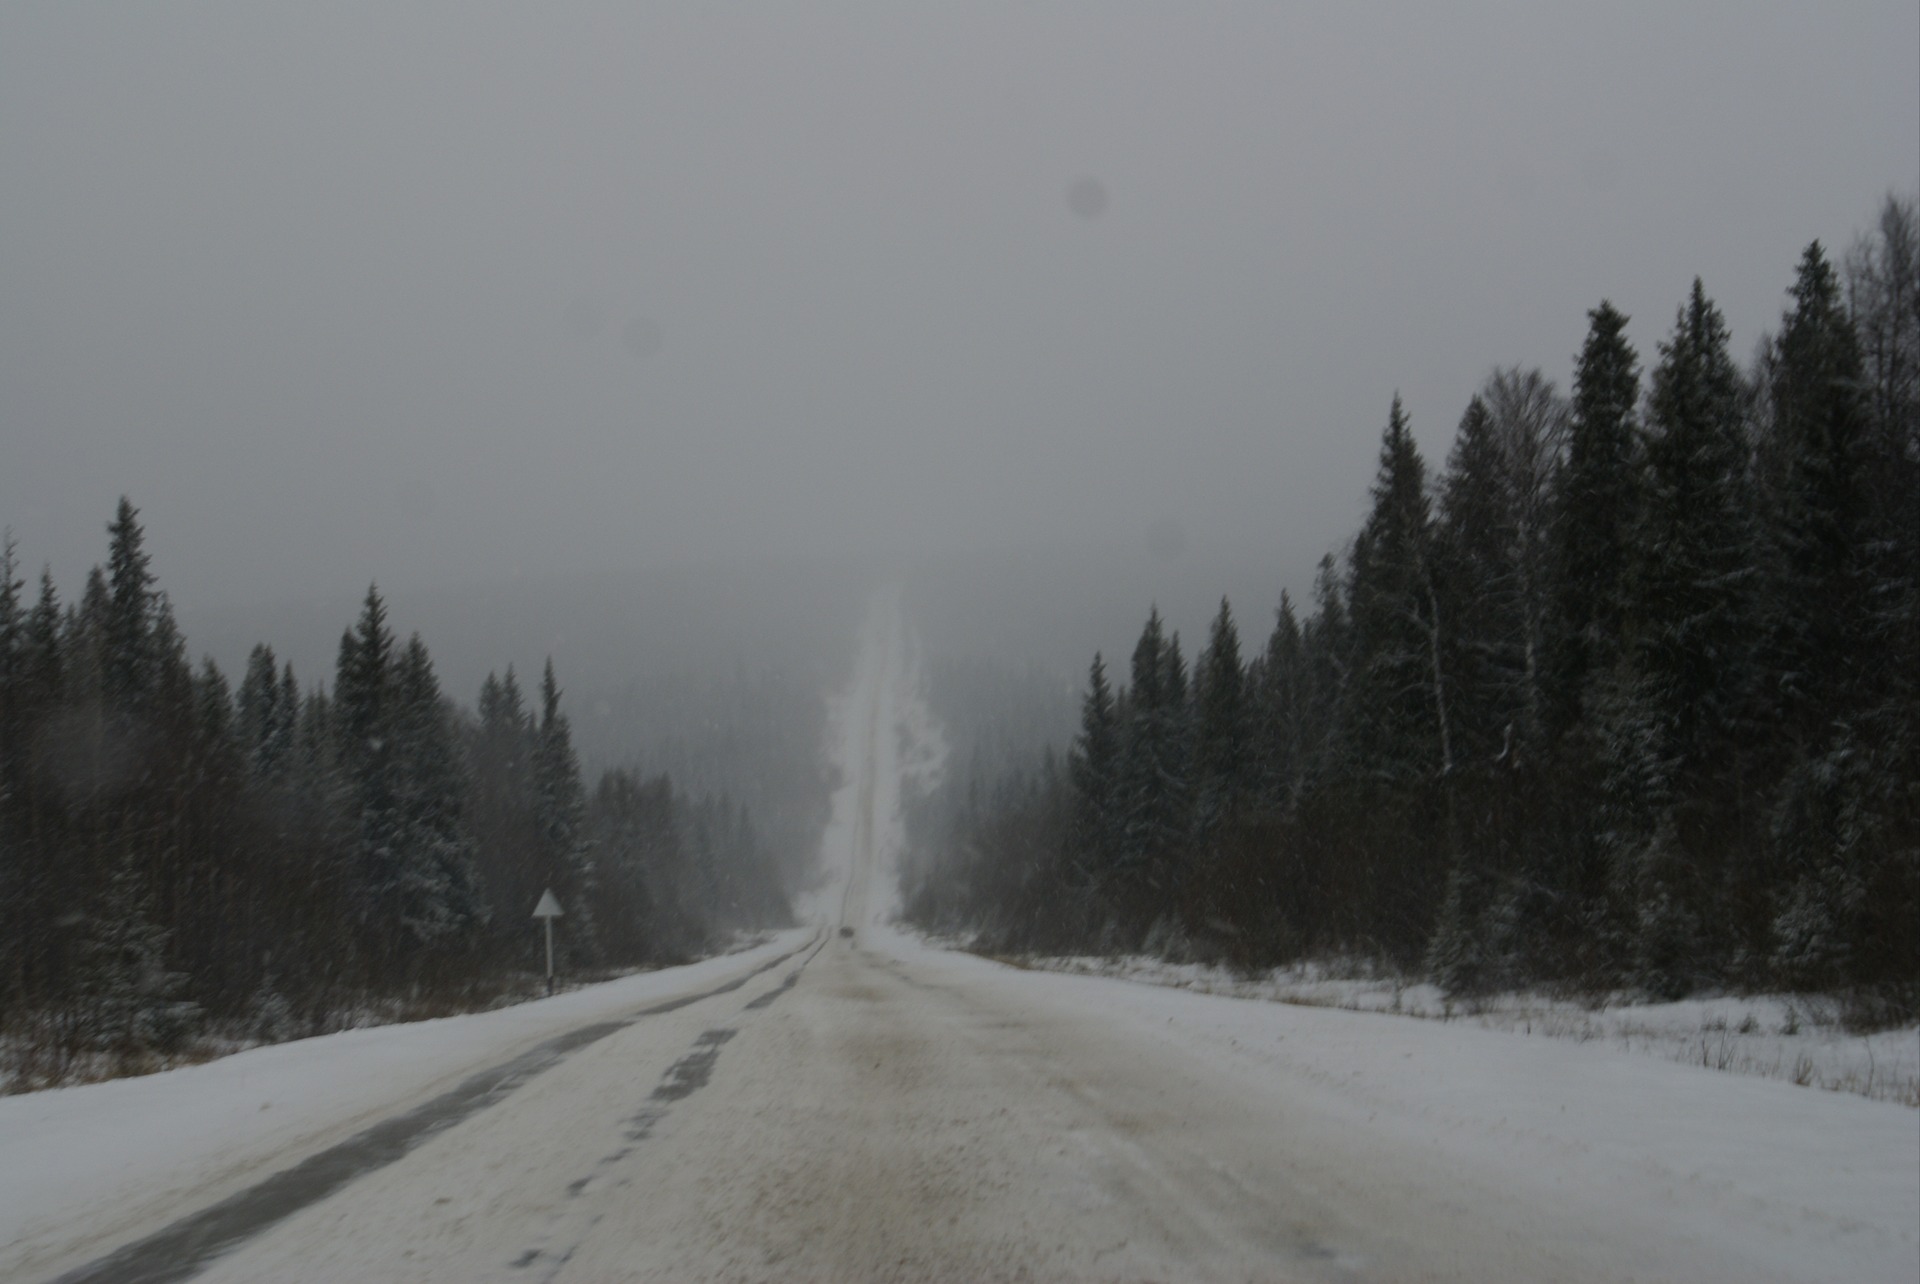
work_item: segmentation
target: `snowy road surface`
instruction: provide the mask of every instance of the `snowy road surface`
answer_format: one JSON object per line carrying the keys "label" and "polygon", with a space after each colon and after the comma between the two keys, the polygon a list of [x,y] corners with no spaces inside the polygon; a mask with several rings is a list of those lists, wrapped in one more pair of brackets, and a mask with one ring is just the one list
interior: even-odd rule
{"label": "snowy road surface", "polygon": [[[220,1138],[183,1146],[184,1174],[137,1162],[118,1201],[153,1198],[142,1223],[74,1190],[37,1206],[30,1237],[13,1211],[0,1210],[0,1276],[204,1280],[1913,1280],[1920,1276],[1920,1118],[1910,1108],[1468,1026],[1208,997],[1093,977],[1028,972],[926,947],[873,921],[885,915],[901,778],[936,760],[896,625],[884,612],[869,629],[859,677],[837,711],[843,778],[828,839],[844,879],[823,897],[824,927],[731,960],[712,960],[694,977],[635,978],[658,992],[647,1003],[570,995],[576,1023],[627,1021],[542,1066],[456,1121],[206,1256],[192,1235],[149,1238],[165,1207],[177,1229],[198,1202],[243,1195],[275,1171],[368,1126],[368,1101],[324,1138],[319,1125],[289,1140],[281,1164],[249,1159],[250,1178],[219,1169]],[[80,1129],[88,1094],[175,1093],[224,1063],[139,1082],[37,1095],[44,1103],[37,1140],[21,1141],[19,1100],[0,1103],[0,1170],[43,1150],[57,1171],[112,1170],[111,1151],[67,1164],[47,1117]],[[420,1049],[466,1038],[457,1053],[438,1053],[462,1077],[485,1042],[474,1030],[506,1013],[413,1027]],[[259,1072],[255,1096],[277,1082],[298,1082],[303,1044],[259,1051],[284,1060]],[[386,1093],[395,1115],[444,1093],[416,1074]],[[530,1026],[499,1036],[500,1062],[538,1045]],[[241,1118],[252,1107],[232,1100],[235,1146],[266,1146]],[[158,1125],[125,1111],[125,1146],[141,1155],[143,1130]]]}

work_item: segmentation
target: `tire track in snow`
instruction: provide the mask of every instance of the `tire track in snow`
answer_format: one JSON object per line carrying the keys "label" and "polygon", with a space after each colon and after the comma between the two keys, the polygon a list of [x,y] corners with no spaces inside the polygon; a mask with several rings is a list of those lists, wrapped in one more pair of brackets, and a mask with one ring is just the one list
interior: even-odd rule
{"label": "tire track in snow", "polygon": [[53,1284],[169,1284],[192,1277],[222,1254],[365,1175],[395,1162],[424,1142],[504,1099],[521,1085],[578,1051],[651,1016],[666,1014],[739,989],[801,952],[798,948],[766,962],[722,985],[643,1008],[628,1018],[591,1024],[545,1041],[506,1062],[475,1073],[444,1094],[367,1129],[206,1208],[56,1278]]}
{"label": "tire track in snow", "polygon": [[[867,921],[879,822],[883,734],[898,734],[897,690],[901,677],[901,623],[897,602],[883,591],[869,607],[854,678],[844,697],[839,761],[858,772],[841,786],[853,804],[848,826],[839,832],[830,826],[825,842],[845,841],[845,866],[836,907],[829,910],[828,930],[780,984],[746,1003],[742,1016],[763,1011],[795,988],[806,968],[836,936],[847,937]],[[629,1186],[634,1178],[616,1174],[667,1115],[668,1107],[707,1085],[724,1045],[740,1033],[737,1027],[708,1029],[696,1039],[693,1050],[670,1066],[643,1106],[624,1120],[623,1143],[598,1160],[593,1171],[564,1185],[569,1202],[590,1191]],[[528,1280],[548,1284],[560,1275],[606,1214],[577,1207],[554,1215],[542,1235],[506,1263],[515,1270],[529,1271]]]}
{"label": "tire track in snow", "polygon": [[[708,1085],[722,1048],[740,1032],[737,1026],[707,1029],[696,1038],[692,1051],[670,1065],[642,1108],[624,1121],[623,1144],[597,1161],[594,1171],[567,1184],[565,1189],[568,1200],[577,1199],[596,1183],[612,1175],[607,1171],[625,1162],[668,1114],[667,1106],[684,1100]],[[542,1240],[521,1252],[507,1264],[517,1270],[545,1266],[536,1279],[545,1284],[556,1278],[605,1214],[595,1213],[585,1216],[560,1214]],[[796,986],[803,972],[833,938],[823,934],[781,984],[745,1004],[743,1014],[763,1011]],[[614,1178],[610,1183],[616,1187],[628,1186],[632,1178]],[[791,957],[791,953],[768,965],[768,969]]]}

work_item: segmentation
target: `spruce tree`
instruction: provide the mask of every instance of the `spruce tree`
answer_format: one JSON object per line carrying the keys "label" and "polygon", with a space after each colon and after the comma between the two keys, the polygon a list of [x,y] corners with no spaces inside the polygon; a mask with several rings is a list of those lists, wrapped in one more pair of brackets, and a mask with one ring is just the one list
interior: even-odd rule
{"label": "spruce tree", "polygon": [[341,637],[334,688],[335,724],[341,762],[364,791],[376,791],[384,778],[391,747],[388,724],[392,694],[394,638],[386,623],[386,610],[376,586],[370,585],[357,624]]}
{"label": "spruce tree", "polygon": [[465,786],[450,712],[445,706],[426,647],[418,634],[413,634],[395,666],[392,722],[395,741],[396,881],[394,910],[413,945],[448,948],[469,939],[484,917],[463,810]]}
{"label": "spruce tree", "polygon": [[251,652],[238,697],[239,733],[249,773],[257,782],[272,783],[282,778],[287,767],[297,706],[283,703],[284,686],[274,654],[266,645],[256,645]]}
{"label": "spruce tree", "polygon": [[144,534],[138,522],[138,510],[122,495],[114,522],[109,525],[110,545],[107,575],[108,595],[103,621],[103,687],[110,706],[123,713],[138,712],[150,697],[155,680],[153,575],[144,545]]}
{"label": "spruce tree", "polygon": [[533,763],[536,816],[551,883],[569,912],[567,951],[579,964],[589,964],[599,959],[594,909],[597,899],[597,880],[589,837],[585,827],[585,801],[578,760],[572,745],[569,721],[560,708],[561,693],[550,657],[543,672],[537,745]]}
{"label": "spruce tree", "polygon": [[1120,868],[1125,877],[1121,908],[1123,926],[1138,935],[1166,908],[1165,899],[1179,880],[1191,824],[1187,692],[1187,676],[1176,637],[1168,637],[1156,607],[1152,609],[1131,657],[1131,685],[1120,702],[1124,707],[1118,797]]}
{"label": "spruce tree", "polygon": [[1780,486],[1771,503],[1775,580],[1770,596],[1773,669],[1784,709],[1802,729],[1824,724],[1853,688],[1867,629],[1868,591],[1864,561],[1868,532],[1867,429],[1863,368],[1857,336],[1842,304],[1838,280],[1816,241],[1806,248],[1791,293],[1793,300],[1776,344],[1771,392],[1774,451],[1781,463]]}
{"label": "spruce tree", "polygon": [[490,672],[482,685],[468,757],[472,782],[468,808],[481,883],[489,899],[495,922],[515,946],[530,944],[521,930],[523,916],[549,883],[552,873],[543,857],[532,772],[537,750],[537,729],[527,711],[513,668],[509,665],[503,677]]}
{"label": "spruce tree", "polygon": [[1250,723],[1244,668],[1240,653],[1237,631],[1228,601],[1223,598],[1210,632],[1209,643],[1195,667],[1195,747],[1193,771],[1195,782],[1195,821],[1197,831],[1204,839],[1244,804],[1253,764]]}
{"label": "spruce tree", "polygon": [[23,638],[22,675],[31,699],[49,705],[61,695],[64,666],[61,648],[62,612],[50,568],[43,567],[36,600],[26,619]]}
{"label": "spruce tree", "polygon": [[1172,857],[1183,854],[1191,834],[1195,786],[1193,684],[1176,629],[1169,635],[1162,654],[1164,667],[1161,697],[1161,809],[1157,821],[1160,850]]}
{"label": "spruce tree", "polygon": [[341,638],[331,714],[338,766],[349,794],[357,833],[356,890],[360,920],[381,967],[393,964],[402,948],[394,906],[400,882],[400,843],[393,719],[394,638],[386,623],[386,610],[375,586],[370,585],[358,622]]}
{"label": "spruce tree", "polygon": [[1255,763],[1255,787],[1263,807],[1279,815],[1290,811],[1297,800],[1298,788],[1304,769],[1308,682],[1305,640],[1290,597],[1283,589],[1274,628],[1261,661],[1259,682],[1251,694],[1253,710],[1251,740]]}
{"label": "spruce tree", "polygon": [[1090,667],[1087,690],[1082,700],[1081,727],[1069,757],[1069,777],[1075,789],[1075,856],[1082,878],[1092,882],[1102,879],[1115,859],[1121,741],[1114,697],[1105,673],[1104,660],[1097,651]]}
{"label": "spruce tree", "polygon": [[1651,380],[1648,499],[1635,563],[1633,660],[1637,671],[1652,684],[1665,731],[1665,749],[1683,771],[1705,770],[1737,733],[1750,691],[1757,577],[1755,534],[1740,411],[1740,376],[1727,352],[1728,332],[1697,278]]}
{"label": "spruce tree", "polygon": [[1425,970],[1449,998],[1476,995],[1493,988],[1499,970],[1485,933],[1485,916],[1493,890],[1473,853],[1463,853],[1450,871],[1435,926],[1424,961]]}
{"label": "spruce tree", "polygon": [[205,657],[195,683],[195,726],[203,766],[212,765],[222,772],[239,766],[239,745],[233,696],[225,676],[210,657]]}
{"label": "spruce tree", "polygon": [[1451,692],[1451,726],[1461,762],[1481,766],[1511,757],[1515,734],[1527,715],[1526,628],[1519,522],[1510,471],[1484,400],[1476,395],[1463,415],[1441,487],[1441,514],[1435,534],[1436,582],[1446,624],[1443,660]]}
{"label": "spruce tree", "polygon": [[1441,629],[1431,567],[1432,522],[1424,466],[1397,394],[1382,441],[1371,511],[1354,543],[1349,574],[1353,669],[1351,738],[1358,767],[1384,781],[1408,781],[1448,775],[1454,766],[1447,691],[1440,647]]}
{"label": "spruce tree", "polygon": [[1706,977],[1709,959],[1724,951],[1731,923],[1708,908],[1719,892],[1726,854],[1743,837],[1737,795],[1746,746],[1741,743],[1753,692],[1757,572],[1738,372],[1728,354],[1726,326],[1697,279],[1653,374],[1649,400],[1648,481],[1630,594],[1629,680],[1611,708],[1614,766],[1622,782],[1634,782],[1637,839],[1624,856],[1637,866],[1632,881],[1637,908],[1636,975],[1650,992],[1676,996]]}
{"label": "spruce tree", "polygon": [[122,857],[106,877],[85,920],[78,952],[76,981],[80,1031],[86,1044],[130,1058],[149,1052],[174,1050],[200,1017],[199,1005],[183,997],[188,977],[167,967],[168,932],[155,922],[153,897],[134,855]]}
{"label": "spruce tree", "polygon": [[1353,698],[1353,631],[1339,567],[1331,553],[1323,555],[1317,566],[1313,591],[1314,611],[1302,629],[1304,651],[1307,658],[1307,697],[1303,702],[1303,743],[1306,748],[1299,768],[1303,781],[1335,775],[1348,768],[1350,709]]}
{"label": "spruce tree", "polygon": [[[1771,506],[1775,576],[1768,603],[1781,718],[1796,751],[1772,805],[1773,874],[1780,881],[1772,961],[1790,983],[1811,987],[1901,985],[1920,972],[1920,951],[1910,927],[1920,910],[1920,800],[1910,783],[1920,775],[1920,707],[1914,594],[1920,559],[1920,345],[1920,304],[1904,319],[1886,315],[1890,301],[1920,301],[1920,244],[1907,209],[1892,201],[1883,213],[1878,253],[1854,252],[1852,316],[1840,307],[1838,285],[1816,242],[1803,256],[1774,356],[1772,442],[1780,482]],[[1901,402],[1913,418],[1900,424]]]}
{"label": "spruce tree", "polygon": [[1625,335],[1628,318],[1604,300],[1589,313],[1589,331],[1576,365],[1566,461],[1555,494],[1556,637],[1552,711],[1555,730],[1564,732],[1583,723],[1593,676],[1614,664],[1625,629],[1626,579],[1630,569],[1640,500],[1636,442],[1639,389],[1638,357]]}
{"label": "spruce tree", "polygon": [[1125,693],[1125,715],[1119,794],[1121,866],[1137,869],[1149,861],[1156,841],[1156,818],[1162,809],[1163,765],[1168,749],[1164,742],[1165,638],[1157,606],[1153,608],[1131,655],[1129,685]]}

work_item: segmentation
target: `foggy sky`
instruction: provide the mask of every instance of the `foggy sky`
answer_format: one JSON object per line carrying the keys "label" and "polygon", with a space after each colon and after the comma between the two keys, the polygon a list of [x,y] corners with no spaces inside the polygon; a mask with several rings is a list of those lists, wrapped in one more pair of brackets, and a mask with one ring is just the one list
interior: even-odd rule
{"label": "foggy sky", "polygon": [[1159,559],[1256,550],[1296,589],[1357,521],[1391,396],[1399,389],[1435,467],[1470,393],[1495,363],[1539,364],[1564,386],[1591,305],[1612,298],[1649,363],[1695,273],[1730,318],[1739,357],[1779,318],[1797,254],[1815,236],[1842,250],[1888,192],[1920,185],[1920,16],[1911,0],[1851,3],[1044,5],[84,5],[64,1],[0,7],[0,519],[70,594],[105,549],[104,525],[122,491],[143,509],[162,585],[183,605],[350,595],[377,577],[393,596],[453,584],[747,558],[1002,555],[1067,541]]}

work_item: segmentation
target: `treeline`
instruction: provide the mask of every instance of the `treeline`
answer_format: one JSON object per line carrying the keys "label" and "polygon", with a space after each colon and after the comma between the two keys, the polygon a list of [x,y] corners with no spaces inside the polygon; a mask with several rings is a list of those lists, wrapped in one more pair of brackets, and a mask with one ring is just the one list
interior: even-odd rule
{"label": "treeline", "polygon": [[123,498],[111,527],[108,561],[91,572],[78,603],[63,605],[44,570],[35,596],[26,592],[10,537],[0,555],[0,1038],[17,1088],[141,1062],[202,1037],[278,1039],[347,1025],[375,1009],[401,1013],[473,1007],[520,988],[543,966],[532,907],[549,886],[565,908],[556,938],[571,971],[680,960],[712,947],[726,931],[787,921],[779,877],[746,816],[725,801],[687,799],[667,779],[611,770],[587,792],[551,661],[535,694],[524,694],[513,671],[488,676],[470,713],[443,693],[423,640],[395,638],[376,589],[341,642],[332,687],[306,686],[264,646],[254,648],[236,692],[211,659],[192,667],[165,595],[157,589],[135,508]]}
{"label": "treeline", "polygon": [[1622,315],[1606,302],[1594,309],[1566,400],[1539,371],[1498,370],[1467,407],[1443,471],[1431,479],[1396,396],[1383,436],[1368,516],[1340,559],[1324,558],[1306,610],[1284,596],[1264,651],[1245,659],[1227,602],[1192,665],[1154,612],[1121,676],[1094,658],[1072,751],[950,803],[908,907],[925,926],[977,932],[993,949],[1149,951],[1266,966],[1310,955],[1356,954],[1427,972],[1453,994],[1524,984],[1677,996],[1701,987],[1777,985],[1847,991],[1913,1011],[1920,991],[1920,232],[1914,202],[1892,199],[1838,271],[1816,242],[1803,254],[1780,327],[1745,370],[1733,359],[1722,317],[1697,280],[1644,379]]}

